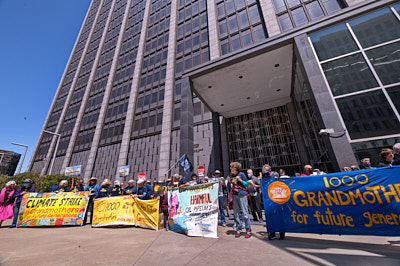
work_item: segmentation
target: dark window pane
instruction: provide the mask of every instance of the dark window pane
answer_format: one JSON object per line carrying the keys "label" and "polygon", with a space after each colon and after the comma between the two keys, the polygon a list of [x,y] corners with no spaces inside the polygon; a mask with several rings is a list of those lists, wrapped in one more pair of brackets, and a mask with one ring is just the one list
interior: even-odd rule
{"label": "dark window pane", "polygon": [[235,11],[234,4],[233,0],[227,0],[226,3],[226,11],[228,15],[234,12]]}
{"label": "dark window pane", "polygon": [[134,129],[132,130],[136,131],[139,131],[140,125],[140,119],[136,120],[135,119],[134,125]]}
{"label": "dark window pane", "polygon": [[369,92],[339,99],[336,100],[348,131],[352,139],[366,138],[394,134],[398,134],[400,128],[400,124],[382,91],[378,89],[377,91]]}
{"label": "dark window pane", "polygon": [[237,31],[238,30],[238,26],[237,22],[236,15],[235,15],[229,18],[229,30],[230,34],[231,34]]}
{"label": "dark window pane", "polygon": [[158,113],[157,116],[157,126],[161,125],[162,123],[163,116],[162,112],[160,113]]}
{"label": "dark window pane", "polygon": [[277,13],[278,13],[282,12],[286,10],[286,6],[285,5],[284,0],[274,0],[273,3],[274,1],[274,5]]}
{"label": "dark window pane", "polygon": [[152,127],[156,126],[155,125],[155,115],[153,115],[149,117],[149,128]]}
{"label": "dark window pane", "polygon": [[152,104],[157,102],[158,96],[158,92],[154,92],[153,94],[152,92],[151,102]]}
{"label": "dark window pane", "polygon": [[147,128],[147,117],[143,117],[145,118],[142,118],[141,124],[141,128],[142,130]]}
{"label": "dark window pane", "polygon": [[164,89],[161,89],[158,94],[159,97],[158,98],[159,101],[163,101],[164,99]]}
{"label": "dark window pane", "polygon": [[372,50],[366,51],[367,56],[373,65],[376,72],[384,85],[400,82],[400,42],[396,42],[391,44],[379,47]]}
{"label": "dark window pane", "polygon": [[232,36],[231,40],[232,48],[233,51],[237,50],[241,48],[241,44],[240,42],[239,35],[237,34],[238,35]]}
{"label": "dark window pane", "polygon": [[174,108],[174,121],[176,121],[180,120],[180,108],[176,108],[175,110]]}
{"label": "dark window pane", "polygon": [[317,0],[306,5],[306,7],[308,11],[308,13],[311,19],[312,20],[316,19],[320,17],[324,16],[324,14]]}
{"label": "dark window pane", "polygon": [[225,9],[223,1],[222,3],[218,4],[217,9],[218,18],[221,18],[225,16]]}
{"label": "dark window pane", "polygon": [[363,90],[376,87],[378,86],[378,84],[372,74],[372,73],[361,54],[362,53],[357,53],[359,54],[352,55],[322,64],[323,69],[332,91],[333,95],[335,96]]}
{"label": "dark window pane", "polygon": [[175,95],[180,95],[181,93],[181,83],[177,83],[175,86]]}
{"label": "dark window pane", "polygon": [[226,36],[227,34],[227,28],[226,21],[223,21],[219,22],[219,29],[220,37]]}
{"label": "dark window pane", "polygon": [[336,0],[322,0],[323,4],[326,9],[328,13],[331,13],[340,9],[341,9],[341,6],[340,6],[338,1]]}
{"label": "dark window pane", "polygon": [[244,47],[252,44],[253,43],[252,39],[251,32],[250,30],[247,30],[242,33],[243,47],[244,45]]}
{"label": "dark window pane", "polygon": [[253,32],[254,30],[254,41],[255,43],[262,40],[266,38],[265,33],[262,27],[262,25],[257,25],[259,26],[254,27]]}
{"label": "dark window pane", "polygon": [[281,15],[278,17],[279,23],[281,27],[282,31],[285,31],[293,28],[293,26],[288,14],[286,13],[282,15]]}
{"label": "dark window pane", "polygon": [[400,113],[400,86],[395,86],[397,87],[388,88],[386,89],[390,97],[398,112]]}
{"label": "dark window pane", "polygon": [[249,22],[248,17],[246,10],[245,10],[239,13],[239,24],[241,29],[243,29],[249,26]]}
{"label": "dark window pane", "polygon": [[245,7],[245,0],[235,0],[236,5],[236,9],[239,10]]}
{"label": "dark window pane", "polygon": [[295,6],[300,4],[299,1],[300,0],[287,0],[289,7],[291,8]]}
{"label": "dark window pane", "polygon": [[368,47],[395,39],[400,38],[400,22],[394,15],[388,7],[383,9],[379,10],[349,21],[349,23],[360,42],[363,47]]}
{"label": "dark window pane", "polygon": [[148,105],[150,101],[150,95],[146,95],[144,99],[144,106]]}
{"label": "dark window pane", "polygon": [[230,48],[228,39],[227,39],[223,41],[221,41],[221,49],[222,55],[224,55],[230,52]]}
{"label": "dark window pane", "polygon": [[295,25],[298,26],[308,22],[308,20],[306,16],[302,7],[300,7],[291,11]]}
{"label": "dark window pane", "polygon": [[257,5],[255,5],[249,8],[249,13],[250,19],[252,24],[255,24],[261,21],[259,11]]}
{"label": "dark window pane", "polygon": [[195,117],[197,115],[201,115],[201,103],[199,102],[195,103],[194,104],[194,113]]}
{"label": "dark window pane", "polygon": [[340,24],[335,26],[334,26],[312,34],[311,33],[310,37],[315,49],[319,59],[321,61],[354,51],[358,49],[357,45],[352,37],[345,24]]}

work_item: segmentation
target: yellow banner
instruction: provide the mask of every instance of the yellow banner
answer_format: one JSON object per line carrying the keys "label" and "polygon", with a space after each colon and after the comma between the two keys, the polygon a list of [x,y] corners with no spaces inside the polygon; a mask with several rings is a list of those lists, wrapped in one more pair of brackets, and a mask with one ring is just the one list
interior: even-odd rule
{"label": "yellow banner", "polygon": [[96,199],[94,203],[92,227],[99,227],[117,225],[134,225],[158,230],[158,226],[159,200],[141,200],[128,196],[122,196],[120,197],[115,197]]}
{"label": "yellow banner", "polygon": [[64,193],[33,193],[25,194],[21,202],[17,227],[36,226],[72,225],[83,225],[83,222],[88,201],[88,192],[68,192]]}

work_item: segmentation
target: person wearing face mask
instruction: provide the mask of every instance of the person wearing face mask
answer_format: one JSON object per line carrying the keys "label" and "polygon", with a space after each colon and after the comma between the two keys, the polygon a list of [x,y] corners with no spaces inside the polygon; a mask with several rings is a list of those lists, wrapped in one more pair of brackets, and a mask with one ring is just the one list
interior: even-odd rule
{"label": "person wearing face mask", "polygon": [[33,182],[34,183],[32,179],[25,179],[23,183],[23,186],[16,191],[15,195],[16,201],[15,199],[14,212],[14,216],[11,228],[16,227],[18,218],[19,211],[22,199],[25,194],[35,192],[35,187],[33,186]]}
{"label": "person wearing face mask", "polygon": [[5,187],[1,190],[0,195],[0,228],[3,222],[3,221],[9,219],[13,217],[13,206],[15,198],[14,196],[15,192],[15,188],[16,184],[15,181],[10,181],[6,183]]}
{"label": "person wearing face mask", "polygon": [[361,159],[361,167],[359,168],[364,169],[371,169],[371,167],[370,158],[365,158]]}
{"label": "person wearing face mask", "polygon": [[247,170],[247,175],[248,179],[252,181],[254,185],[255,186],[250,186],[247,188],[250,195],[251,207],[252,214],[253,218],[254,221],[261,222],[263,221],[261,207],[260,196],[259,189],[261,185],[260,179],[259,179],[253,175],[253,171],[250,169]]}

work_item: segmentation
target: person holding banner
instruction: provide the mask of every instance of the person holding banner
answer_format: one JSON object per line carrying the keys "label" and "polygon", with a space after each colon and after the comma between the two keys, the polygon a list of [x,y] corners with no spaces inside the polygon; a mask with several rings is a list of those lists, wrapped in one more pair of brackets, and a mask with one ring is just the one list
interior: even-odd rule
{"label": "person holding banner", "polygon": [[147,200],[148,193],[146,185],[145,184],[144,185],[145,181],[144,179],[139,179],[137,182],[138,187],[138,191],[137,192],[134,196],[139,198],[143,200]]}
{"label": "person holding banner", "polygon": [[102,183],[98,193],[97,192],[97,196],[94,198],[97,198],[110,197],[112,192],[111,183],[112,182],[108,179],[104,179]]}
{"label": "person holding banner", "polygon": [[137,194],[137,190],[135,186],[134,185],[134,179],[133,181],[132,179],[128,181],[128,186],[124,188],[123,194],[126,195]]}
{"label": "person holding banner", "polygon": [[92,221],[93,215],[93,211],[94,199],[97,195],[99,190],[100,189],[98,184],[97,183],[97,178],[93,177],[92,176],[89,180],[89,186],[88,184],[85,188],[85,191],[87,191],[90,193],[89,196],[89,200],[86,213],[85,216],[85,224],[87,220],[87,215],[89,211],[91,215],[90,217],[90,221]]}
{"label": "person holding banner", "polygon": [[394,158],[394,151],[390,149],[382,149],[382,151],[380,153],[380,158],[381,156],[384,160],[385,161],[380,163],[379,162],[378,167],[381,167],[392,166],[392,162]]}
{"label": "person holding banner", "polygon": [[120,186],[120,181],[116,180],[114,182],[114,186],[111,193],[111,196],[121,196],[122,194],[122,190]]}
{"label": "person holding banner", "polygon": [[146,185],[147,191],[148,193],[147,198],[149,199],[153,199],[154,197],[154,190],[151,184],[151,180],[147,180]]}
{"label": "person holding banner", "polygon": [[76,185],[72,187],[71,186],[71,191],[74,192],[81,192],[85,190],[85,189],[83,185],[83,181],[81,179],[77,179],[76,181]]}
{"label": "person holding banner", "polygon": [[55,187],[51,192],[59,193],[62,192],[69,192],[71,191],[68,186],[68,181],[66,180],[62,180],[59,184],[59,186]]}
{"label": "person holding banner", "polygon": [[19,211],[21,203],[23,197],[26,193],[30,193],[35,192],[35,187],[33,186],[34,182],[32,179],[25,179],[23,183],[23,186],[16,191],[15,195],[16,201],[15,199],[14,212],[14,216],[11,228],[16,227],[18,218]]}
{"label": "person holding banner", "polygon": [[186,178],[177,174],[173,176],[173,183],[178,183],[178,188],[182,188],[190,185],[189,184],[189,183]]}
{"label": "person holding banner", "polygon": [[14,196],[15,192],[15,188],[16,184],[15,181],[10,181],[6,183],[5,187],[1,190],[0,195],[0,227],[4,221],[13,217],[13,206],[15,198]]}
{"label": "person holding banner", "polygon": [[241,165],[239,162],[231,162],[230,167],[232,181],[233,199],[234,218],[237,226],[236,229],[237,232],[235,236],[236,238],[240,237],[242,228],[241,227],[241,215],[245,224],[247,234],[246,234],[245,238],[249,238],[252,236],[250,219],[248,209],[247,191],[246,186],[248,178],[241,172],[240,173]]}

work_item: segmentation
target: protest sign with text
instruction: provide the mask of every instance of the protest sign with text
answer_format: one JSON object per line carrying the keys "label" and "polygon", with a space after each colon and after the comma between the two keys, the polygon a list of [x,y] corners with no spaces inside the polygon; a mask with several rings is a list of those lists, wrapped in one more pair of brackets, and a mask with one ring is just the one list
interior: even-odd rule
{"label": "protest sign with text", "polygon": [[140,200],[136,198],[128,196],[118,196],[120,197],[101,198],[94,201],[94,212],[93,216],[92,227],[99,227],[121,225],[133,225],[158,230],[159,200]]}
{"label": "protest sign with text", "polygon": [[86,210],[88,201],[88,192],[67,192],[63,193],[33,193],[25,194],[21,202],[17,227],[37,226],[73,225],[83,225]]}
{"label": "protest sign with text", "polygon": [[389,236],[400,236],[400,166],[336,173],[316,176],[294,177],[286,179],[262,178],[262,184],[263,198],[268,232],[297,232],[331,234],[374,235]]}
{"label": "protest sign with text", "polygon": [[209,183],[186,187],[182,189],[168,189],[169,221],[170,229],[173,231],[186,234],[189,236],[199,236],[217,238],[218,214],[218,183]]}

